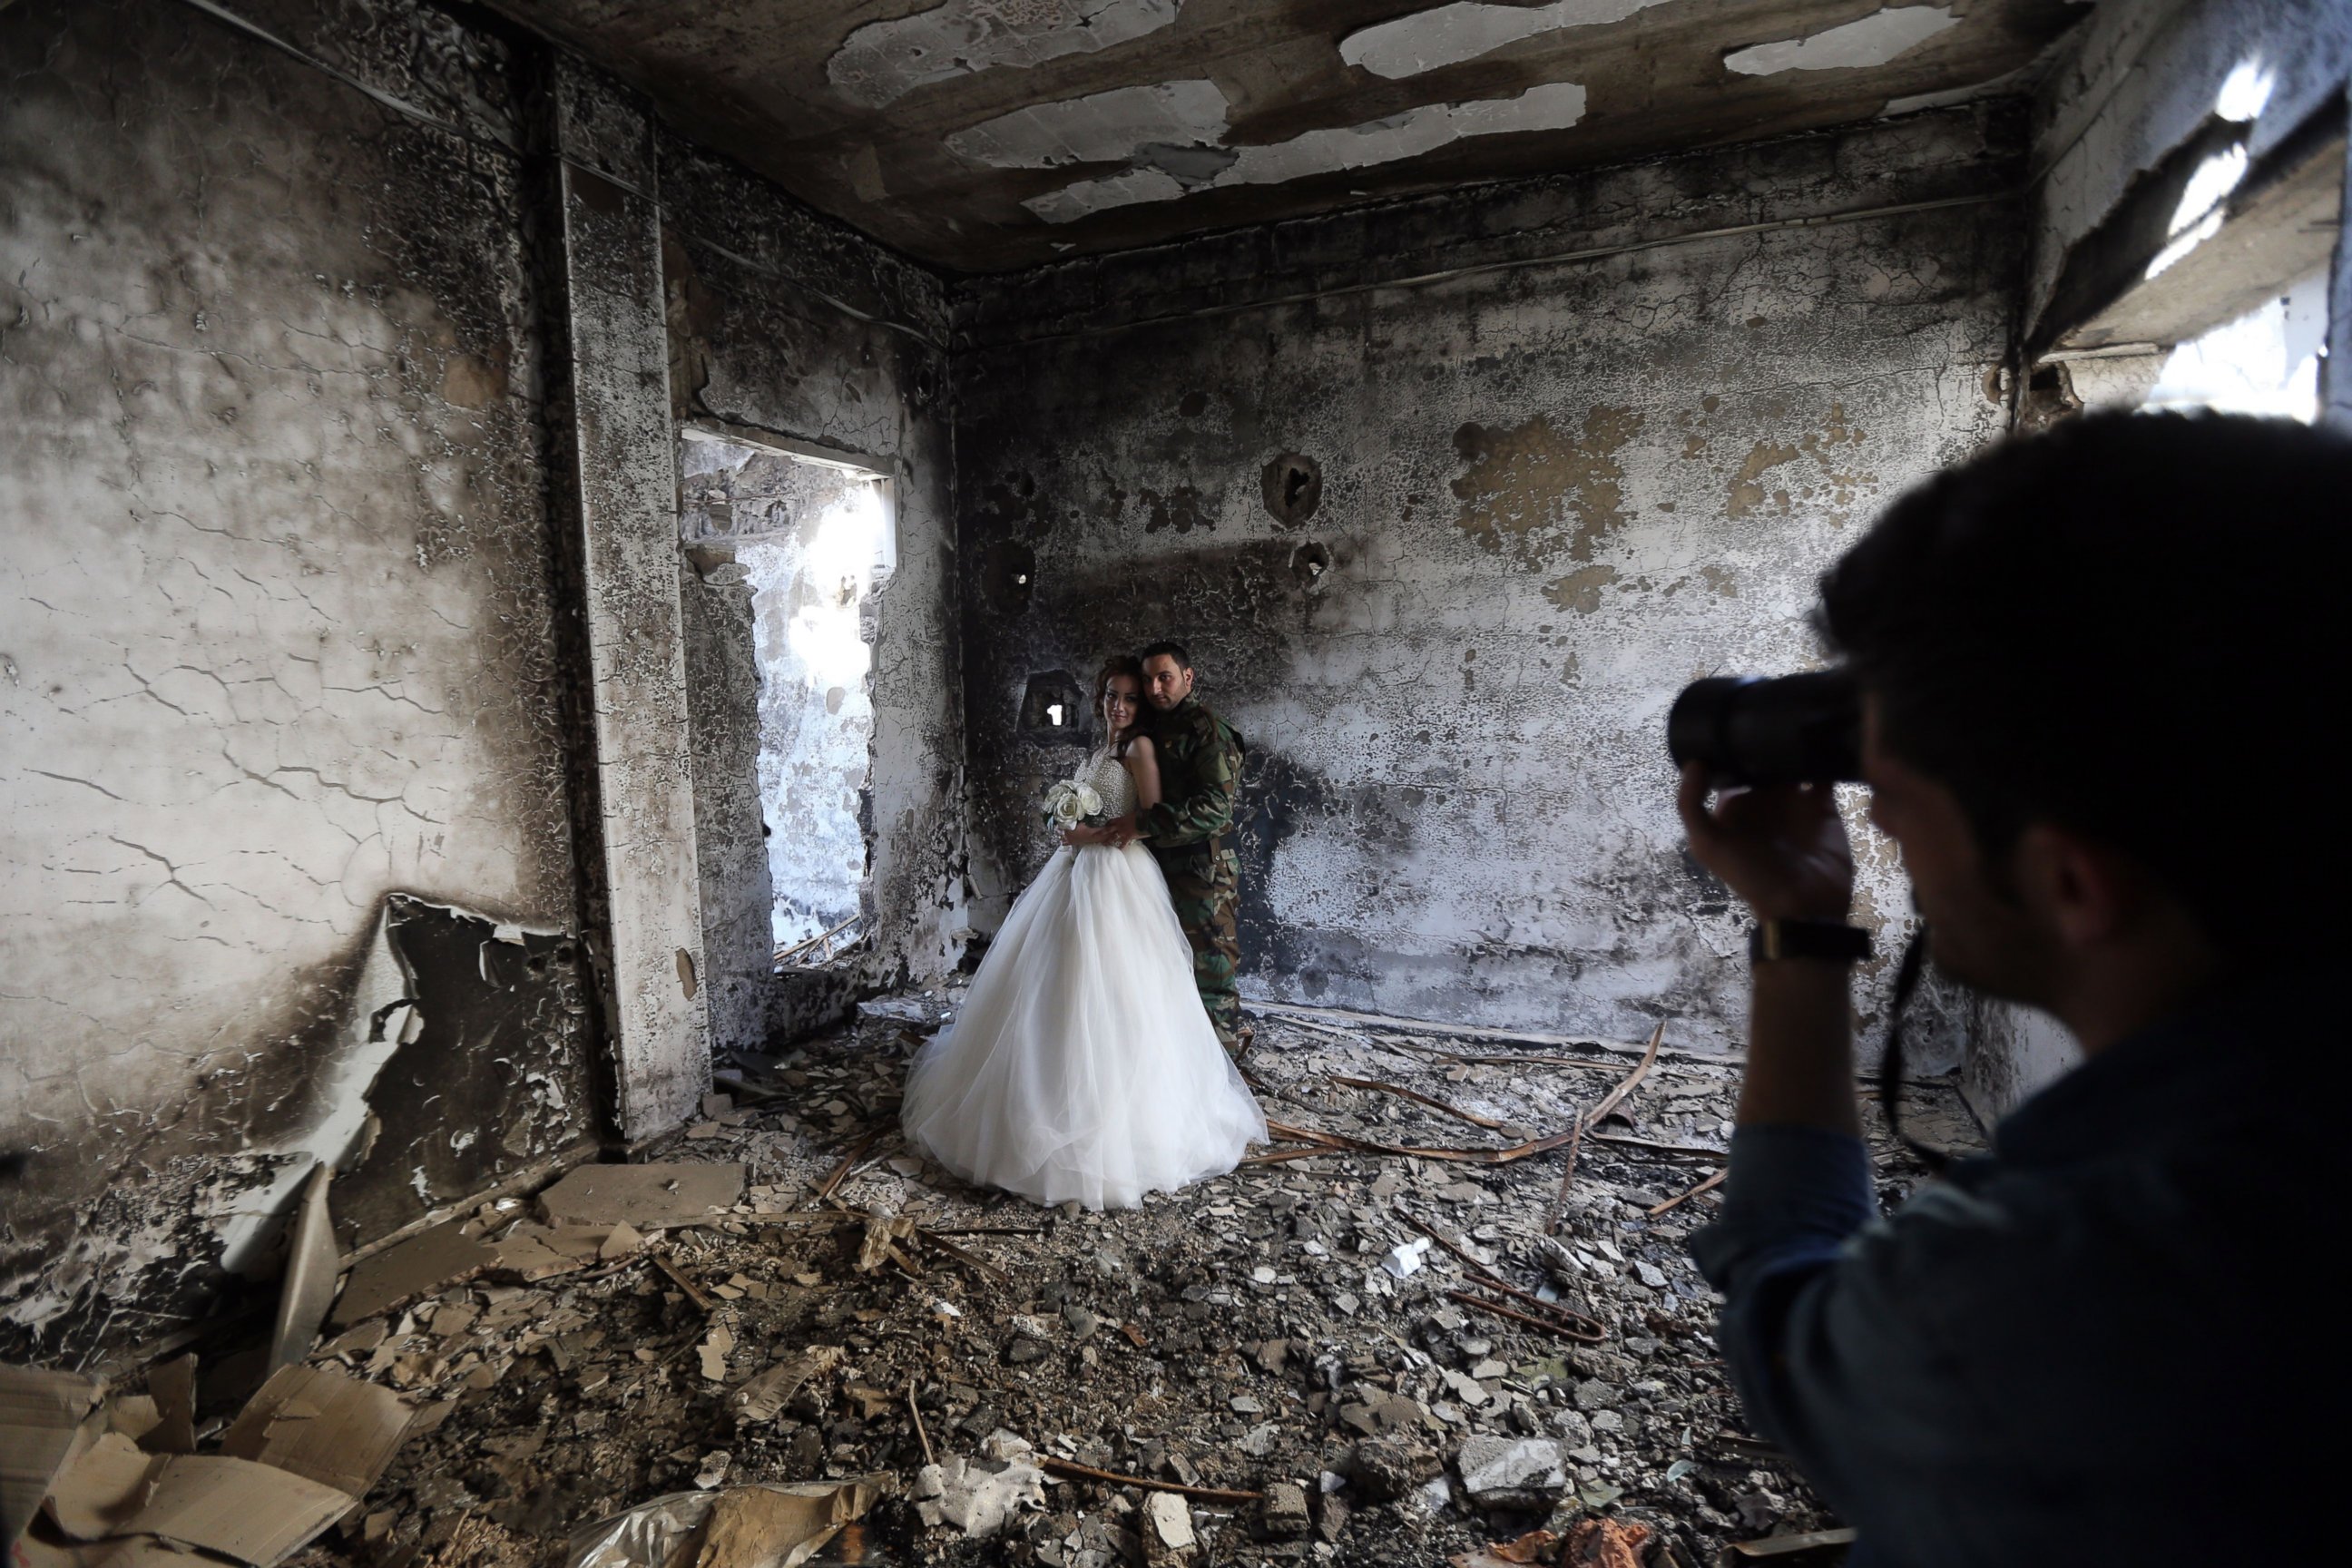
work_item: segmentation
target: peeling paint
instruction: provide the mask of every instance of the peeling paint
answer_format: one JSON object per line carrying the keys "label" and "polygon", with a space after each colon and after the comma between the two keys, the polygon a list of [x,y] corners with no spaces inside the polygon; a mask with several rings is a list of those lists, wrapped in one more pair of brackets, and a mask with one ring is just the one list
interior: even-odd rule
{"label": "peeling paint", "polygon": [[1726,69],[1741,75],[1764,76],[1792,70],[1817,70],[1869,68],[1886,64],[1960,22],[1948,5],[1886,7],[1867,16],[1801,37],[1760,44],[1731,52],[1723,58]]}
{"label": "peeling paint", "polygon": [[1553,32],[1619,22],[1666,0],[1554,0],[1553,4],[1529,6],[1491,4],[1479,0],[1456,0],[1451,4],[1379,24],[1346,36],[1339,45],[1342,59],[1384,79],[1402,79],[1475,58],[1516,42]]}
{"label": "peeling paint", "polygon": [[1025,200],[1023,205],[1050,224],[1062,224],[1118,206],[1177,199],[1196,190],[1277,184],[1414,158],[1467,138],[1572,128],[1582,117],[1586,102],[1585,88],[1570,81],[1537,85],[1516,96],[1429,106],[1349,127],[1308,131],[1282,142],[1236,147],[1234,162],[1208,178],[1189,184],[1156,167],[1078,183]]}
{"label": "peeling paint", "polygon": [[1624,522],[1622,485],[1625,476],[1616,455],[1642,428],[1645,416],[1629,408],[1596,405],[1586,412],[1580,436],[1565,436],[1543,415],[1508,430],[1492,430],[1469,423],[1455,433],[1454,447],[1466,467],[1450,489],[1464,504],[1455,524],[1485,548],[1535,569],[1562,552],[1578,561],[1591,561],[1600,539]]}
{"label": "peeling paint", "polygon": [[920,88],[996,68],[1026,69],[1066,56],[1097,52],[1167,27],[1177,20],[1183,0],[951,0],[912,16],[870,23],[852,32],[825,65],[826,76],[844,98],[865,108],[882,108]]}
{"label": "peeling paint", "polygon": [[961,158],[995,167],[1038,168],[1128,159],[1153,144],[1214,143],[1222,140],[1227,124],[1227,99],[1213,80],[1196,79],[1121,88],[1079,99],[1027,107],[957,132],[945,139],[948,149]]}

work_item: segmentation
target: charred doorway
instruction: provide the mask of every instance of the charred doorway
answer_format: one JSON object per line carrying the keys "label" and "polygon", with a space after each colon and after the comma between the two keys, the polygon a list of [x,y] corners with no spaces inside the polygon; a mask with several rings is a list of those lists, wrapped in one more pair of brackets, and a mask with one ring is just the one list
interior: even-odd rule
{"label": "charred doorway", "polygon": [[875,722],[871,686],[877,597],[897,565],[892,480],[845,458],[782,449],[688,430],[680,443],[680,511],[696,797],[715,1045],[759,1048],[779,1019],[778,973],[839,967],[860,949],[870,913],[871,765]]}

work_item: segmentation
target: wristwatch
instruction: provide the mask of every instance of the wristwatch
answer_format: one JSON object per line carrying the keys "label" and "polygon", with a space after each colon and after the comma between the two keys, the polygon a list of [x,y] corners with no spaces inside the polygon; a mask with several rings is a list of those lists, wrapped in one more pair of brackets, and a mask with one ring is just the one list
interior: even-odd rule
{"label": "wristwatch", "polygon": [[1869,959],[1873,951],[1868,931],[1843,922],[1768,919],[1759,921],[1750,931],[1748,952],[1751,963],[1794,957],[1855,963]]}

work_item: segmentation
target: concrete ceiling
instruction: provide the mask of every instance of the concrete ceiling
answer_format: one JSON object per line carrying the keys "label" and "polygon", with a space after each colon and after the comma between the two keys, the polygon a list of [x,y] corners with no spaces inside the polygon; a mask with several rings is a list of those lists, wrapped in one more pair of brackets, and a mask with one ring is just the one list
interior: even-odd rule
{"label": "concrete ceiling", "polygon": [[648,90],[677,126],[874,237],[940,267],[984,272],[1387,196],[1837,124],[1967,95],[2017,73],[2091,7],[2075,0],[1594,0],[1504,5],[1465,0],[498,0],[502,8]]}

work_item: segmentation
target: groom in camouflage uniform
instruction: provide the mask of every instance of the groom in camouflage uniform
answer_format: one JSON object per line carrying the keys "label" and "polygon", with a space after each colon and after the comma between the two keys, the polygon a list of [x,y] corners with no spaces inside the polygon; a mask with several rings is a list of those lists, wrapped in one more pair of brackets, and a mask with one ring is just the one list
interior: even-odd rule
{"label": "groom in camouflage uniform", "polygon": [[1193,950],[1196,986],[1221,1043],[1236,1057],[1246,1048],[1250,1032],[1243,1028],[1238,987],[1238,858],[1233,842],[1244,747],[1237,732],[1192,695],[1193,672],[1189,653],[1181,644],[1162,641],[1143,650],[1145,696],[1160,715],[1153,728],[1161,776],[1161,803],[1137,816],[1136,833],[1154,854],[1167,880],[1176,912]]}

